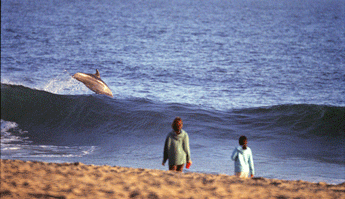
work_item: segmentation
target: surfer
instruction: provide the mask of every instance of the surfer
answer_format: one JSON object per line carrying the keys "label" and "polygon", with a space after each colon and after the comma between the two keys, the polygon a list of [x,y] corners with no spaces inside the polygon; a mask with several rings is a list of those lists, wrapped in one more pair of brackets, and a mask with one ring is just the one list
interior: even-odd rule
{"label": "surfer", "polygon": [[165,143],[164,149],[164,153],[162,165],[164,166],[166,161],[169,159],[169,170],[175,171],[182,172],[184,166],[187,162],[187,169],[192,163],[190,154],[189,139],[187,132],[182,129],[183,125],[183,121],[180,117],[176,117],[173,122],[172,125],[173,131],[170,132],[167,137]]}
{"label": "surfer", "polygon": [[247,178],[249,174],[249,172],[251,173],[251,177],[254,177],[254,165],[252,153],[251,149],[247,146],[247,139],[245,136],[241,136],[239,139],[239,143],[241,146],[236,147],[233,152],[231,157],[235,162],[235,175],[241,178]]}

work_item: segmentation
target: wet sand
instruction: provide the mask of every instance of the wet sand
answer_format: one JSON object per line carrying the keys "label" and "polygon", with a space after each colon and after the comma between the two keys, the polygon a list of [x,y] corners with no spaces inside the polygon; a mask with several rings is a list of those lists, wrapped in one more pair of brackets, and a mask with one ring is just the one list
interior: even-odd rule
{"label": "wet sand", "polygon": [[241,179],[234,176],[196,173],[178,173],[169,171],[131,168],[112,166],[101,166],[87,165],[80,163],[64,163],[60,164],[54,163],[36,162],[16,160],[1,160],[1,175],[0,198],[93,198],[150,198],[154,199],[163,198],[271,198],[331,198],[338,199],[345,198],[345,183],[337,185],[332,185],[320,182],[314,183],[303,181],[292,181],[260,178],[246,179]]}

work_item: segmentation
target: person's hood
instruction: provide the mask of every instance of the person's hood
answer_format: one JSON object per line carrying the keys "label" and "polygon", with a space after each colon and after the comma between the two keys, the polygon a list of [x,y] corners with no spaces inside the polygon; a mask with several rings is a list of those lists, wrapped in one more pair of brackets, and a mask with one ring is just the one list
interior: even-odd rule
{"label": "person's hood", "polygon": [[185,134],[184,129],[183,131],[182,129],[180,134],[176,134],[173,130],[170,134],[170,135],[173,139],[178,140],[183,138]]}
{"label": "person's hood", "polygon": [[[243,146],[239,146],[236,148],[239,153],[243,154],[244,150],[242,147]],[[247,146],[247,148],[248,148],[248,147]]]}

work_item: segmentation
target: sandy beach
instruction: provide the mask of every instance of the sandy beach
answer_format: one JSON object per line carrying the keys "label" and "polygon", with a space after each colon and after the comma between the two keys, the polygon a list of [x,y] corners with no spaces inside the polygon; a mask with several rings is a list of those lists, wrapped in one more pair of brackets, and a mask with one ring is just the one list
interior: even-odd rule
{"label": "sandy beach", "polygon": [[291,181],[272,179],[259,178],[247,179],[241,179],[234,176],[219,174],[219,175],[196,173],[178,173],[169,171],[108,166],[101,166],[87,165],[80,163],[54,163],[36,162],[16,160],[1,160],[1,179],[0,198],[7,198],[120,198],[233,198],[338,198],[345,198],[345,183],[337,185],[330,185],[322,182],[314,183],[303,181]]}

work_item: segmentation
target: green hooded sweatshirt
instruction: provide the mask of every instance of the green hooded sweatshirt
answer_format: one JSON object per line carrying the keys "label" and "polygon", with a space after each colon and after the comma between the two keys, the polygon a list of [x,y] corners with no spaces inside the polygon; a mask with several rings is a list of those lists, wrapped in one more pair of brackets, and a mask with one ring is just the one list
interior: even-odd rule
{"label": "green hooded sweatshirt", "polygon": [[180,165],[185,164],[190,161],[191,157],[190,158],[189,138],[187,132],[183,131],[182,129],[180,134],[177,134],[173,131],[169,133],[166,139],[164,149],[164,157],[163,162],[164,164],[168,158],[169,160],[169,165]]}

